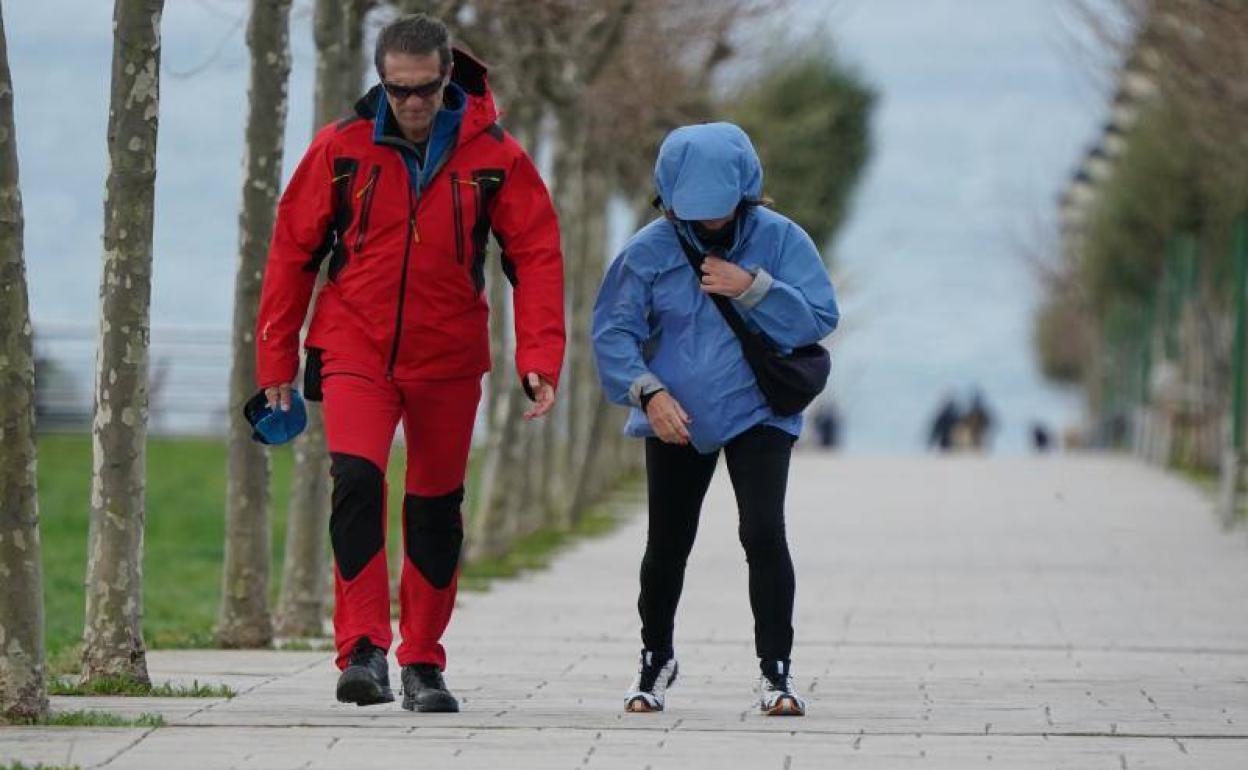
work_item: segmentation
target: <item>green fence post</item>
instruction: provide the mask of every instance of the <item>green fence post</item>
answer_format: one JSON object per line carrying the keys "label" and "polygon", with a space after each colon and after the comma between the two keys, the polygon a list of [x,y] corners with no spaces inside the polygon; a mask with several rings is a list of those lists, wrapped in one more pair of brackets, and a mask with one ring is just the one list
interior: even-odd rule
{"label": "green fence post", "polygon": [[1179,357],[1179,329],[1181,316],[1182,292],[1180,273],[1180,245],[1181,235],[1172,235],[1166,239],[1164,250],[1162,284],[1163,349],[1166,360],[1173,361]]}
{"label": "green fence post", "polygon": [[1135,388],[1135,407],[1132,420],[1133,448],[1137,455],[1146,458],[1151,457],[1151,440],[1154,430],[1151,400],[1151,384],[1152,350],[1155,319],[1154,301],[1146,298],[1139,307],[1138,347],[1136,351]]}
{"label": "green fence post", "polygon": [[1248,344],[1248,212],[1238,219],[1235,227],[1233,252],[1234,280],[1233,292],[1234,316],[1231,395],[1232,417],[1231,439],[1233,448],[1242,456],[1245,440],[1245,355]]}
{"label": "green fence post", "polygon": [[1150,299],[1145,301],[1142,312],[1143,320],[1142,327],[1143,331],[1140,351],[1139,370],[1140,383],[1139,400],[1142,405],[1146,407],[1151,403],[1151,387],[1153,347],[1156,322],[1155,302]]}
{"label": "green fence post", "polygon": [[1245,436],[1245,384],[1246,348],[1248,344],[1248,212],[1239,217],[1234,228],[1232,261],[1233,265],[1233,304],[1234,320],[1232,350],[1231,398],[1229,444],[1223,454],[1222,481],[1222,493],[1219,507],[1223,526],[1228,528],[1234,524],[1239,508],[1239,490],[1243,468]]}

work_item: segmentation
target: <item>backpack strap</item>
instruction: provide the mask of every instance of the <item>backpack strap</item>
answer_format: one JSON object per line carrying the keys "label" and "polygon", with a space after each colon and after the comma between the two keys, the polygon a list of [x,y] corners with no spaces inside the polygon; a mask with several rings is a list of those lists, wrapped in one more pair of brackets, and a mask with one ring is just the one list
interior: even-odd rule
{"label": "backpack strap", "polygon": [[[751,347],[765,344],[750,330],[728,297],[718,294],[710,293],[709,297],[714,303],[732,330],[741,341],[747,352],[752,352]],[[701,268],[705,257],[681,233],[675,222],[672,222],[673,229],[687,259],[700,283],[701,277]]]}

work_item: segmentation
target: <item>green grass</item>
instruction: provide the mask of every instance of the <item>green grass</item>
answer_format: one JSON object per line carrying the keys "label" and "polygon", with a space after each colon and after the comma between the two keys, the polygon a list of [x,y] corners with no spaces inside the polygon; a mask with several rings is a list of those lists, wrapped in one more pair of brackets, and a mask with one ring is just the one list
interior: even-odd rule
{"label": "green grass", "polygon": [[105,712],[88,710],[53,712],[43,717],[20,721],[16,724],[32,726],[104,727],[163,727],[166,723],[160,714],[144,713],[136,717],[131,717]]}
{"label": "green grass", "polygon": [[[152,438],[148,448],[147,491],[144,573],[144,638],[150,647],[214,647],[213,629],[219,603],[224,530],[225,446],[220,440]],[[58,673],[76,672],[85,607],[84,586],[91,475],[91,437],[83,435],[49,435],[40,438],[38,463],[40,518],[44,563],[46,635],[51,670]],[[272,586],[276,586],[280,573],[292,460],[289,446],[272,450],[274,518]]]}
{"label": "green grass", "polygon": [[[1222,492],[1222,481],[1221,470],[1206,467],[1187,465],[1175,465],[1171,469],[1185,480],[1195,486],[1210,500],[1220,500]],[[1240,503],[1236,510],[1236,517],[1242,519],[1248,519],[1248,473],[1240,479]]]}
{"label": "green grass", "polygon": [[145,685],[126,678],[116,677],[104,677],[85,684],[61,677],[52,679],[49,683],[49,695],[78,696],[176,697],[201,698],[232,698],[237,694],[233,689],[225,685],[200,684],[196,679],[190,686],[173,684],[169,682],[157,685]]}
{"label": "green grass", "polygon": [[1209,493],[1214,493],[1218,491],[1221,477],[1220,471],[1203,467],[1187,465],[1175,465],[1173,470],[1188,481]]}
{"label": "green grass", "polygon": [[16,762],[11,764],[0,764],[0,770],[81,770],[79,765],[70,766],[56,765],[57,766],[39,764],[35,765],[26,765],[20,762]]}

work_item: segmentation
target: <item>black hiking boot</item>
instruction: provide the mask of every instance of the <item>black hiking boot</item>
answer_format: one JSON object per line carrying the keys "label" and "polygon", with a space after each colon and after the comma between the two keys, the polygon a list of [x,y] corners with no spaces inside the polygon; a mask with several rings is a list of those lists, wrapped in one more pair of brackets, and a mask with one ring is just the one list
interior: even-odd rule
{"label": "black hiking boot", "polygon": [[336,691],[337,700],[346,703],[355,703],[358,707],[395,701],[388,676],[388,666],[385,652],[371,643],[367,638],[361,638],[349,656],[347,667],[342,672],[338,680]]}
{"label": "black hiking boot", "polygon": [[401,673],[403,696],[402,707],[410,711],[451,713],[460,711],[458,701],[448,690],[438,665],[426,663],[417,663],[404,666]]}

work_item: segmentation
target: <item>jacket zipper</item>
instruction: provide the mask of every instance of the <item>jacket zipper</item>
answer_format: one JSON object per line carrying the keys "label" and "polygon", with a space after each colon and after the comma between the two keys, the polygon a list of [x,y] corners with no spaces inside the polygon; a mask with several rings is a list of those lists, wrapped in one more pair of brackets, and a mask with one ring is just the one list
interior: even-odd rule
{"label": "jacket zipper", "polygon": [[380,164],[375,164],[371,169],[367,183],[357,196],[363,195],[360,211],[360,217],[354,249],[357,252],[361,250],[365,241],[365,237],[369,222],[369,218],[373,196],[380,171]]}
{"label": "jacket zipper", "polygon": [[459,186],[460,181],[458,172],[450,172],[450,177],[453,207],[454,233],[456,260],[459,265],[463,265],[464,259],[462,237],[462,213]]}
{"label": "jacket zipper", "polygon": [[[386,374],[388,380],[392,379],[399,349],[409,260],[412,243],[421,243],[417,226],[416,215],[419,204],[419,197],[413,202],[412,182],[411,175],[409,170],[407,187],[408,201],[408,229],[404,252],[395,325],[395,330],[391,353]],[[431,185],[436,177],[449,161],[449,156],[445,156],[438,165],[426,184]],[[419,184],[419,176],[416,183]]]}
{"label": "jacket zipper", "polygon": [[408,208],[408,225],[399,286],[398,303],[396,314],[395,328],[391,353],[387,369],[387,379],[392,379],[399,349],[406,292],[406,282],[411,248],[413,241],[418,239],[416,227],[416,211],[413,205],[411,183],[407,184]]}

